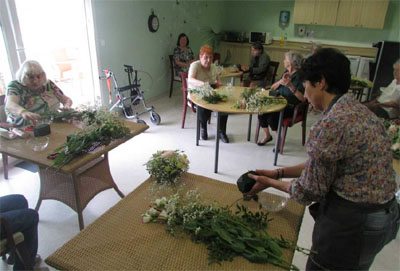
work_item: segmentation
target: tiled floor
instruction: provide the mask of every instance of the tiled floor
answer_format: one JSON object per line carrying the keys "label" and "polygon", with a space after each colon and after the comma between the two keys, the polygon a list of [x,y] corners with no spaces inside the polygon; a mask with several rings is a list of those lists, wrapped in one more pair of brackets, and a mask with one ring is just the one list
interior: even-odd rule
{"label": "tiled floor", "polygon": [[[190,159],[190,172],[232,183],[245,171],[257,168],[273,168],[273,146],[272,142],[261,148],[252,142],[247,142],[246,138],[248,119],[248,115],[230,115],[228,121],[228,127],[227,131],[231,144],[220,143],[219,174],[213,174],[214,160],[214,136],[216,120],[213,116],[209,130],[210,139],[206,141],[200,141],[200,146],[195,147],[195,115],[188,110],[185,129],[181,129],[181,94],[176,89],[172,98],[164,97],[147,102],[154,105],[162,120],[161,125],[155,126],[149,123],[148,114],[142,117],[151,127],[144,133],[136,137],[109,153],[110,165],[113,176],[117,184],[123,193],[127,194],[133,190],[148,177],[144,164],[155,151],[165,149],[177,149],[184,150]],[[47,200],[42,203],[39,212],[40,216],[39,229],[39,252],[44,259],[79,232],[77,214],[64,204],[51,200]],[[39,178],[37,173],[32,173],[13,166],[9,172],[9,180],[4,180],[0,170],[0,195],[15,193],[23,194],[28,199],[30,207],[34,208],[39,195]],[[300,124],[288,130],[284,156],[280,155],[278,159],[278,166],[287,166],[302,162],[306,159],[305,149],[301,144]],[[96,196],[83,211],[84,221],[87,226],[121,199],[114,190],[107,190]],[[400,237],[388,245],[376,258],[372,270],[400,270]],[[298,246],[310,247],[311,234],[313,221],[306,210],[300,232]],[[294,264],[304,270],[306,257],[295,253]],[[309,114],[308,127],[319,116],[315,114]],[[0,270],[12,270],[12,268],[0,261]],[[253,117],[253,133],[255,122]]]}

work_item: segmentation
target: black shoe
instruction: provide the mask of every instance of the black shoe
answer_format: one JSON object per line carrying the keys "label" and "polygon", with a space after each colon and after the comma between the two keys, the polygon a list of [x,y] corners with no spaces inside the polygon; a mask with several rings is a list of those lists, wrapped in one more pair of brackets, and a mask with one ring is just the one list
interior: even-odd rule
{"label": "black shoe", "polygon": [[271,135],[268,139],[266,137],[263,141],[257,142],[258,147],[259,146],[263,146],[267,143],[273,140],[273,139]]}
{"label": "black shoe", "polygon": [[201,128],[200,129],[201,139],[204,140],[208,140],[208,136],[207,129]]}
{"label": "black shoe", "polygon": [[229,139],[226,134],[225,132],[220,131],[219,134],[220,140],[225,143],[229,143]]}

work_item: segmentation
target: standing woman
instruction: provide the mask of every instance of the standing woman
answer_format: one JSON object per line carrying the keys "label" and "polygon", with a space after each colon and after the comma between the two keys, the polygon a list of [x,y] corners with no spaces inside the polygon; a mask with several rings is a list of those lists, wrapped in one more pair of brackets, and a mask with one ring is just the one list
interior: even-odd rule
{"label": "standing woman", "polygon": [[[285,71],[281,79],[273,84],[270,89],[277,95],[283,96],[287,100],[288,104],[284,112],[284,117],[288,117],[294,115],[294,107],[298,104],[305,100],[303,95],[304,93],[304,88],[298,72],[301,66],[302,59],[301,55],[292,51],[288,51],[285,55],[283,63],[284,63]],[[271,135],[268,127],[271,127],[272,131],[276,131],[278,127],[279,117],[280,112],[275,112],[273,113],[268,113],[259,115],[258,118],[261,126],[265,133],[265,138],[261,141],[257,142],[258,146],[262,146],[269,142],[273,139]]]}
{"label": "standing woman", "polygon": [[[200,59],[192,63],[189,70],[188,77],[188,88],[191,89],[208,84],[212,86],[219,87],[221,84],[220,80],[219,80],[217,67],[213,63],[213,49],[209,45],[205,45],[200,48],[200,54],[199,52]],[[201,137],[204,141],[208,139],[207,126],[207,121],[211,116],[211,111],[198,106],[199,114],[200,127]],[[220,130],[218,131],[221,141],[225,143],[229,143],[229,139],[226,134],[226,130],[228,115],[221,115],[219,121],[220,119]]]}
{"label": "standing woman", "polygon": [[[273,187],[290,194],[291,198],[305,205],[310,205],[309,210],[315,221],[312,237],[312,252],[308,259],[306,270],[368,270],[377,254],[388,243],[396,237],[400,224],[399,205],[395,199],[396,183],[392,163],[391,142],[380,119],[364,106],[347,93],[351,82],[350,63],[346,56],[334,49],[324,48],[307,58],[301,69],[305,90],[305,97],[317,109],[323,112],[320,120],[312,126],[306,146],[308,157],[305,163],[290,167],[279,168],[275,170],[256,170],[257,175],[248,175],[257,181],[250,193],[251,195],[269,187]],[[279,178],[294,178],[289,182],[280,181]]]}
{"label": "standing woman", "polygon": [[34,123],[41,118],[40,114],[58,110],[61,102],[66,110],[72,106],[72,101],[69,97],[65,96],[59,87],[53,82],[47,79],[46,74],[39,62],[32,60],[27,60],[20,67],[16,74],[16,80],[10,82],[7,87],[7,93],[5,109],[7,116],[7,121],[17,126],[28,125],[29,121]]}
{"label": "standing woman", "polygon": [[191,63],[192,63],[194,59],[194,55],[192,50],[189,46],[189,40],[185,33],[181,33],[178,37],[177,44],[177,46],[174,50],[174,56],[175,76],[179,77],[181,72],[187,72]]}

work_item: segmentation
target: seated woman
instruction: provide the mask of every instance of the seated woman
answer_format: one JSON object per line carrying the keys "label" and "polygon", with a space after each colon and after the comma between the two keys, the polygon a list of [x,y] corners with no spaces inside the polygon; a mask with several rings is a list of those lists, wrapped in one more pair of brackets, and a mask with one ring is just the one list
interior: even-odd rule
{"label": "seated woman", "polygon": [[[291,51],[285,53],[284,61],[283,61],[285,69],[286,69],[281,79],[273,84],[271,87],[271,93],[285,97],[288,103],[288,104],[284,111],[284,117],[292,116],[294,112],[294,107],[301,102],[305,100],[304,95],[304,88],[298,72],[300,68],[302,60],[302,56],[298,53]],[[259,146],[263,146],[268,142],[272,141],[272,137],[269,131],[269,125],[273,131],[276,131],[278,127],[279,117],[280,112],[276,112],[274,113],[270,113],[262,114],[258,116],[259,122],[265,133],[265,138],[257,143]]]}
{"label": "seated woman", "polygon": [[241,65],[241,69],[244,73],[248,73],[248,77],[243,79],[242,85],[246,87],[265,87],[265,79],[267,74],[269,62],[270,62],[270,58],[264,51],[263,45],[259,42],[254,42],[251,47],[251,57],[249,66],[245,65]]}
{"label": "seated woman", "polygon": [[379,117],[387,119],[399,118],[400,114],[400,58],[393,65],[393,72],[394,80],[385,88],[381,87],[381,94],[376,98],[364,104]]}
{"label": "seated woman", "polygon": [[[29,254],[30,262],[24,264],[28,264],[31,268],[40,260],[40,256],[37,255],[38,245],[38,228],[39,216],[36,210],[29,209],[27,200],[23,195],[13,194],[0,197],[0,216],[7,221],[13,233],[21,231],[24,236],[24,241]],[[25,266],[19,257],[15,257],[14,270],[25,270]],[[0,232],[1,239],[5,238],[5,231],[2,224]]]}
{"label": "seated woman", "polygon": [[[193,62],[190,66],[188,76],[188,88],[193,89],[197,87],[202,86],[205,84],[215,85],[217,87],[221,85],[221,83],[218,77],[218,72],[216,66],[212,65],[213,59],[213,49],[209,45],[205,45],[200,48],[200,60]],[[207,125],[207,121],[211,116],[211,111],[198,106],[197,110],[199,110],[199,116],[201,135],[202,140],[208,140]],[[226,130],[228,115],[221,115],[220,118],[220,130],[218,131],[221,141],[225,143],[229,143],[229,139],[226,134]]]}
{"label": "seated woman", "polygon": [[[302,64],[301,73],[304,79],[305,97],[316,109],[323,112],[321,118],[311,128],[306,147],[308,158],[304,163],[295,166],[280,168],[273,170],[257,170],[255,175],[248,175],[256,181],[248,196],[270,187],[289,193],[291,199],[305,205],[310,205],[309,210],[315,221],[312,236],[312,247],[305,270],[368,270],[379,252],[385,245],[395,238],[399,229],[400,217],[400,207],[395,198],[397,187],[392,162],[391,142],[383,124],[374,114],[352,97],[348,92],[351,80],[350,61],[340,51],[330,48],[322,48],[311,56]],[[281,178],[296,178],[290,181],[282,181]]]}
{"label": "seated woman", "polygon": [[192,63],[194,59],[194,55],[192,50],[189,46],[189,40],[186,34],[182,33],[178,36],[177,45],[178,46],[174,49],[173,58],[174,58],[175,76],[176,76],[180,77],[180,73],[183,72],[188,72],[189,67],[191,63]]}
{"label": "seated woman", "polygon": [[7,116],[7,121],[17,126],[28,125],[29,121],[34,123],[41,118],[40,114],[52,111],[56,111],[60,106],[61,102],[66,110],[72,106],[72,100],[63,94],[59,87],[57,87],[55,83],[47,79],[46,74],[39,62],[32,60],[27,60],[20,67],[16,74],[16,80],[10,82],[7,87],[7,93],[5,109]]}

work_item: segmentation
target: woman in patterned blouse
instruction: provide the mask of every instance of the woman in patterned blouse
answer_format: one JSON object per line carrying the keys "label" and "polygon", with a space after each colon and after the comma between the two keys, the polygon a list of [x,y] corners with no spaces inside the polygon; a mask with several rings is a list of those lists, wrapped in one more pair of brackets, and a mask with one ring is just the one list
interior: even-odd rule
{"label": "woman in patterned blouse", "polygon": [[66,110],[72,106],[72,101],[69,97],[65,96],[61,90],[51,81],[47,79],[46,74],[39,62],[32,60],[26,60],[21,66],[17,72],[16,75],[17,80],[11,81],[7,88],[7,93],[5,110],[7,115],[7,121],[18,126],[26,125],[30,122],[34,123],[41,118],[41,114],[59,109],[61,102]]}
{"label": "woman in patterned blouse", "polygon": [[[312,251],[317,252],[310,255],[305,270],[327,269],[332,270],[347,269],[367,270],[371,265],[377,253],[389,242],[396,237],[400,224],[399,205],[395,199],[396,184],[394,171],[392,165],[391,144],[382,122],[370,111],[347,93],[351,80],[349,60],[339,51],[329,48],[319,50],[302,64],[301,70],[306,98],[317,110],[323,111],[321,119],[312,126],[307,143],[308,159],[300,165],[269,170],[256,170],[257,175],[248,175],[257,181],[250,193],[251,195],[269,187],[273,187],[289,193],[291,198],[303,204],[313,204],[308,208],[315,221],[312,239]],[[296,178],[288,182],[281,182],[280,178]]]}
{"label": "woman in patterned blouse", "polygon": [[189,46],[189,40],[186,34],[182,33],[178,36],[177,45],[178,46],[174,49],[174,53],[175,75],[179,77],[181,72],[188,72],[189,67],[191,63],[192,63],[194,59],[194,55],[192,50]]}

